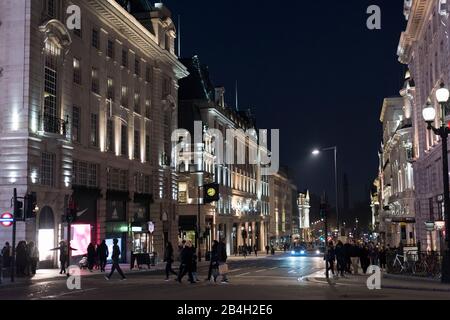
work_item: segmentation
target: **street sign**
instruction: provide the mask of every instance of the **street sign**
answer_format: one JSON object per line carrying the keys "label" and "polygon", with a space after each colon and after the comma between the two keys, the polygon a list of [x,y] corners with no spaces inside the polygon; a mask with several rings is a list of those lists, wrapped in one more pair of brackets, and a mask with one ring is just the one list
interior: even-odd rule
{"label": "street sign", "polygon": [[155,229],[155,226],[153,222],[148,222],[148,228],[150,233],[153,233]]}
{"label": "street sign", "polygon": [[14,219],[13,215],[11,213],[5,212],[7,213],[3,213],[0,217],[0,223],[5,227],[11,227],[13,225]]}

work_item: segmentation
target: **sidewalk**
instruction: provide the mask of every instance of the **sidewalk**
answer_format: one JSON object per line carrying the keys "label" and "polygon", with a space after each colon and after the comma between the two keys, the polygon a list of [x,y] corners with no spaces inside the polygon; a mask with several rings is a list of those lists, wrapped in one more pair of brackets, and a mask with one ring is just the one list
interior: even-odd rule
{"label": "sidewalk", "polygon": [[[3,275],[2,283],[0,283],[0,289],[8,286],[27,285],[31,285],[42,282],[59,279],[60,280],[66,279],[67,276],[59,274],[59,269],[39,269],[34,277],[16,277],[14,283],[11,283],[9,275]],[[163,261],[148,269],[146,265],[140,270],[136,269],[130,270],[130,264],[121,264],[121,268],[125,274],[130,274],[154,272],[165,270],[165,264]],[[228,256],[228,262],[248,261],[259,260],[265,259],[273,256],[271,255],[267,256],[265,253],[258,253],[257,258],[254,254],[246,257],[240,256]],[[111,265],[107,265],[105,273],[100,273],[97,269],[92,272],[85,269],[81,270],[81,277],[92,276],[105,276],[111,269]],[[208,266],[210,262],[203,259],[198,264],[199,267]],[[174,270],[179,268],[179,262],[175,262],[173,265]],[[278,252],[274,256],[280,256],[283,252]]]}
{"label": "sidewalk", "polygon": [[[67,274],[60,274],[60,269],[39,269],[34,277],[15,277],[15,281],[16,282],[12,283],[8,274],[6,278],[4,274],[3,276],[2,283],[0,283],[0,289],[8,286],[27,285],[32,285],[38,283],[57,279],[62,280],[67,278]],[[130,270],[130,264],[120,264],[121,268],[125,274],[129,274],[144,273],[152,272],[161,271],[165,270],[165,263],[158,263],[157,265],[153,266],[149,269],[146,266],[139,270],[135,268],[132,270]],[[111,265],[110,264],[106,266],[106,272],[100,274],[99,270],[95,270],[92,272],[86,269],[81,270],[81,277],[101,276],[103,277],[109,273],[111,269]],[[174,267],[178,267],[178,265],[174,263]]]}
{"label": "sidewalk", "polygon": [[[381,285],[382,289],[412,290],[417,291],[449,292],[450,292],[450,284],[442,284],[439,280],[413,277],[390,275],[391,274],[382,273]],[[361,273],[358,275],[347,275],[343,278],[330,278],[329,283],[332,285],[343,285],[367,287],[367,281],[369,277],[368,275],[364,275]],[[328,282],[325,275],[325,270],[322,270],[306,277],[307,281],[324,283]]]}

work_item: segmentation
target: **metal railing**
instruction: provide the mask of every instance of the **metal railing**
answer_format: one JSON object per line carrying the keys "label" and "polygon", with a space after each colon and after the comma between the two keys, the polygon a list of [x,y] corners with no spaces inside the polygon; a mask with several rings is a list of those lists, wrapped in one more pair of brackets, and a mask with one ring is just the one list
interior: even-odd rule
{"label": "metal railing", "polygon": [[44,114],[39,117],[39,123],[40,121],[42,128],[41,126],[42,131],[46,132],[47,133],[58,134],[63,136],[66,137],[69,124],[69,120],[68,115],[66,120],[61,119],[57,117],[48,114]]}
{"label": "metal railing", "polygon": [[441,275],[441,267],[442,257],[439,253],[433,252],[408,253],[404,254],[401,252],[392,251],[387,254],[386,261],[387,272],[391,274],[396,274],[413,276],[418,277],[440,279]]}

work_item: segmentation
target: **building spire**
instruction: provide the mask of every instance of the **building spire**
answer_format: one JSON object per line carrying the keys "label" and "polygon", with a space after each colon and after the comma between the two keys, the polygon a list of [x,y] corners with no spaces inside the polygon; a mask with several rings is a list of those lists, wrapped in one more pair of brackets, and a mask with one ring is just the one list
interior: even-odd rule
{"label": "building spire", "polygon": [[178,15],[178,30],[177,34],[178,40],[178,57],[181,58],[181,17],[182,16]]}
{"label": "building spire", "polygon": [[236,107],[236,111],[239,111],[239,106],[238,91],[238,82],[236,79],[235,87],[236,103],[235,101],[236,106],[234,107]]}

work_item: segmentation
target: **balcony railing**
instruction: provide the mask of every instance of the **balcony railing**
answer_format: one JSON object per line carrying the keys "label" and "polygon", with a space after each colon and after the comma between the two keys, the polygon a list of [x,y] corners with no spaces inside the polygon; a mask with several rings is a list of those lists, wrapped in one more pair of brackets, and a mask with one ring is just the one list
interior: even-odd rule
{"label": "balcony railing", "polygon": [[48,133],[62,135],[62,136],[67,137],[67,132],[69,125],[69,117],[67,116],[66,120],[61,119],[51,115],[45,114],[40,116],[39,121],[41,125],[41,131]]}

